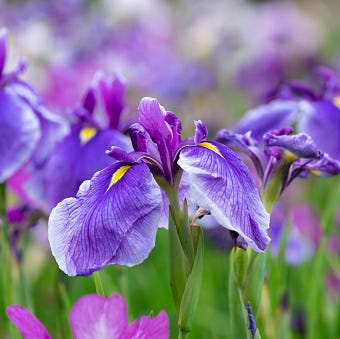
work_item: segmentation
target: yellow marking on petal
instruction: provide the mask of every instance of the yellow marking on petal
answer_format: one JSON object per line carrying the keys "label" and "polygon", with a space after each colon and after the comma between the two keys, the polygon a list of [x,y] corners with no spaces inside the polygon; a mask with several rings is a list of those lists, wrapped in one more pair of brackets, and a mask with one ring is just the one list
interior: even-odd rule
{"label": "yellow marking on petal", "polygon": [[335,96],[333,99],[333,101],[334,105],[338,107],[339,109],[340,107],[340,96]]}
{"label": "yellow marking on petal", "polygon": [[222,157],[223,157],[219,150],[218,150],[216,146],[208,142],[202,142],[198,144],[198,145],[209,149],[216,153]]}
{"label": "yellow marking on petal", "polygon": [[310,170],[310,174],[311,173],[318,176],[322,176],[322,175],[321,171],[317,170]]}
{"label": "yellow marking on petal", "polygon": [[122,178],[131,166],[129,165],[125,165],[116,170],[114,174],[112,176],[111,181],[106,191],[106,192],[116,183]]}
{"label": "yellow marking on petal", "polygon": [[93,127],[86,127],[82,128],[79,134],[79,139],[80,137],[81,144],[85,144],[86,143],[91,139],[97,134],[97,129]]}
{"label": "yellow marking on petal", "polygon": [[284,151],[284,157],[287,162],[292,162],[296,160],[297,158],[298,160],[298,156],[296,156],[296,155],[289,151]]}

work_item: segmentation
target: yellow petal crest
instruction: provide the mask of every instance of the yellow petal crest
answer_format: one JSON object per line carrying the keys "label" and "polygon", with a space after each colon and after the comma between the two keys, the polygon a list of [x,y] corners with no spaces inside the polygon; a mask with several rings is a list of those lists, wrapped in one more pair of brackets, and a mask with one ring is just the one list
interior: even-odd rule
{"label": "yellow petal crest", "polygon": [[128,170],[128,169],[132,167],[131,165],[124,165],[117,169],[112,176],[110,183],[106,191],[106,192],[116,183],[123,177]]}
{"label": "yellow petal crest", "polygon": [[208,142],[202,142],[198,144],[198,145],[209,149],[213,151],[222,157],[223,157],[219,150],[218,150],[216,146]]}
{"label": "yellow petal crest", "polygon": [[86,143],[91,139],[97,134],[97,129],[93,127],[86,127],[82,128],[79,134],[79,139],[80,137],[81,144],[85,144]]}

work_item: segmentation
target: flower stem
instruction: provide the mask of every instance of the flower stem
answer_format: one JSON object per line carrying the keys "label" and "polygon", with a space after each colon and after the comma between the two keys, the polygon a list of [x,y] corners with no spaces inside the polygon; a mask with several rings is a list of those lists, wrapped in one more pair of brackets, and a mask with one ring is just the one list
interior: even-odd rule
{"label": "flower stem", "polygon": [[93,273],[93,277],[95,285],[97,295],[98,294],[106,296],[105,295],[103,285],[101,280],[100,273],[99,271]]}
{"label": "flower stem", "polygon": [[[2,265],[2,281],[1,292],[3,305],[3,309],[10,305],[15,304],[16,301],[14,295],[14,285],[12,267],[12,262],[13,260],[9,243],[8,228],[8,223],[6,215],[6,208],[7,204],[6,193],[6,182],[0,184],[0,225],[1,235],[0,240],[1,244],[0,249],[0,253]],[[10,333],[10,337],[14,339],[21,337],[18,332],[12,323],[8,321],[8,328]]]}
{"label": "flower stem", "polygon": [[179,332],[178,339],[184,339],[189,338],[189,336],[190,332],[183,330],[180,329]]}

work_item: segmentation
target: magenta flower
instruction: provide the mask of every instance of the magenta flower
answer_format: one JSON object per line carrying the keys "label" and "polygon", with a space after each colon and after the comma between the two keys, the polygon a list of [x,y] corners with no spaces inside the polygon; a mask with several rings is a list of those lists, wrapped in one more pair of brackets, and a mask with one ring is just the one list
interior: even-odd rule
{"label": "magenta flower", "polygon": [[[113,294],[108,298],[95,294],[91,294],[82,297],[74,304],[70,313],[69,318],[73,336],[76,339],[92,338],[121,339],[168,339],[170,334],[168,317],[165,311],[161,311],[155,318],[148,316],[143,316],[137,319],[130,324],[128,322],[127,309],[125,300],[117,294]],[[7,314],[10,319],[18,328],[24,339],[52,339],[43,324],[24,307],[16,305],[7,307]]]}

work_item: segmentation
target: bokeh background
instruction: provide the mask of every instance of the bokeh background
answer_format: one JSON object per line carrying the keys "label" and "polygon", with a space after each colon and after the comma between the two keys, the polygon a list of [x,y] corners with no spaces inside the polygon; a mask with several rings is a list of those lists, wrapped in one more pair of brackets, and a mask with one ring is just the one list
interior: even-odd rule
{"label": "bokeh background", "polygon": [[[37,1],[0,0],[0,25],[8,29],[8,56],[6,69],[13,69],[21,57],[27,61],[27,71],[21,76],[38,91],[47,107],[66,118],[78,104],[97,71],[101,70],[106,74],[117,74],[125,79],[127,86],[124,114],[125,120],[136,117],[139,100],[145,96],[155,97],[168,109],[179,115],[183,122],[184,136],[192,135],[194,131],[193,120],[201,119],[207,124],[211,138],[221,127],[232,128],[246,110],[272,99],[285,81],[296,79],[315,81],[314,68],[319,65],[326,65],[340,72],[340,2],[336,0],[267,1],[223,0],[168,0],[79,0]],[[21,241],[24,251],[23,261],[28,288],[32,291],[31,303],[37,316],[46,326],[54,338],[61,338],[69,332],[67,317],[70,305],[82,295],[94,291],[93,279],[84,277],[70,278],[59,270],[49,251],[46,221],[39,221]],[[141,315],[166,309],[171,320],[172,332],[176,334],[176,317],[168,281],[167,260],[167,231],[162,229],[158,234],[156,247],[149,258],[143,264],[133,268],[109,267],[101,272],[106,293],[118,292],[126,298],[131,320]],[[226,338],[225,317],[227,283],[226,279],[228,242],[227,235],[211,231],[207,236],[201,297],[191,338]],[[310,262],[299,268],[281,262],[284,279],[276,277],[281,290],[294,286],[295,319],[292,324],[296,338],[303,338],[303,317],[299,318],[299,306],[307,296],[304,292],[311,278],[307,273],[310,269]],[[333,182],[331,178],[326,184],[316,183],[318,190],[309,191],[302,183],[285,193],[291,206],[307,197],[321,210],[326,207],[322,196],[331,193]],[[332,284],[335,288],[330,294],[335,310],[338,306],[340,278],[335,271]],[[1,310],[0,327],[6,316]],[[12,202],[18,202],[14,192],[10,198]],[[340,334],[339,323],[332,331]],[[332,323],[335,314],[326,321]],[[334,224],[339,227],[340,219]]]}

